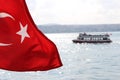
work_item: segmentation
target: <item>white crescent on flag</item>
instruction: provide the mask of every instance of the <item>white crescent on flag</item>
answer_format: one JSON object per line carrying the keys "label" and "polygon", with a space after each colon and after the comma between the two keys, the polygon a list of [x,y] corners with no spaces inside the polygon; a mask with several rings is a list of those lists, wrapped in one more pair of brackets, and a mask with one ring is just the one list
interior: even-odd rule
{"label": "white crescent on flag", "polygon": [[14,20],[15,20],[10,14],[3,12],[0,13],[0,18],[10,17],[11,18]]}
{"label": "white crescent on flag", "polygon": [[[15,20],[10,14],[3,12],[0,13],[0,18],[4,18],[8,17],[14,20]],[[7,46],[11,45],[11,43],[9,44],[4,43],[0,43],[0,46]],[[0,27],[1,27],[1,26],[0,25]]]}
{"label": "white crescent on flag", "polygon": [[10,44],[0,43],[0,46],[8,46],[12,44]]}

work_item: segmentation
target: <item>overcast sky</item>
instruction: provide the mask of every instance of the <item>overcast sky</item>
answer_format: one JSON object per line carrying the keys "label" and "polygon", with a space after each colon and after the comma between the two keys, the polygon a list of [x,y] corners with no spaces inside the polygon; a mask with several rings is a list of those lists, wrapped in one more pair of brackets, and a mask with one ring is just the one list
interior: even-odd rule
{"label": "overcast sky", "polygon": [[35,23],[38,24],[111,24],[120,23],[120,0],[26,0],[28,7],[33,18]]}

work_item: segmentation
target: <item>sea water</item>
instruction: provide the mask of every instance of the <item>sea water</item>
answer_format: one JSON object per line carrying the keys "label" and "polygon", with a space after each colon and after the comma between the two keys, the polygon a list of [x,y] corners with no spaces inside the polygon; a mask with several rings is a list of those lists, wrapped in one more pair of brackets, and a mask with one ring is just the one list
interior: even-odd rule
{"label": "sea water", "polygon": [[[79,33],[55,33],[45,34],[49,39],[53,41],[56,45],[60,54],[60,55],[63,65],[62,67],[48,71],[29,72],[15,72],[3,70],[0,70],[0,80],[120,80],[120,32],[108,32],[111,34],[110,37],[113,42],[111,43],[107,43],[99,44],[101,43],[95,44],[90,44],[86,43],[80,44],[76,44],[71,41],[73,40],[74,38],[75,40]],[[90,34],[104,34],[104,32],[90,32]]]}

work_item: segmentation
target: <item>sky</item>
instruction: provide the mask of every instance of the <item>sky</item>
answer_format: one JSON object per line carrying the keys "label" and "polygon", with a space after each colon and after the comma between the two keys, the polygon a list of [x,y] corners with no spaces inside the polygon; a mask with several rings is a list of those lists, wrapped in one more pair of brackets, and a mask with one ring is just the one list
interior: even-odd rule
{"label": "sky", "polygon": [[119,24],[120,22],[120,0],[26,0],[27,5],[31,15],[35,23],[39,25],[40,24]]}

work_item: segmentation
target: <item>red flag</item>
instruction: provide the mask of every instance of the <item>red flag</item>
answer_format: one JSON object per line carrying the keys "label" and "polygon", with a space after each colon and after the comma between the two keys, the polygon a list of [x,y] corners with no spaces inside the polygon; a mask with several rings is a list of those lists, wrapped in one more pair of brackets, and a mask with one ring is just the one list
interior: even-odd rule
{"label": "red flag", "polygon": [[25,0],[0,0],[0,68],[3,69],[14,71],[42,71],[56,68],[62,66],[62,64],[56,47],[54,43],[47,38],[43,33],[38,30],[31,17],[31,15],[30,15],[26,5]]}

